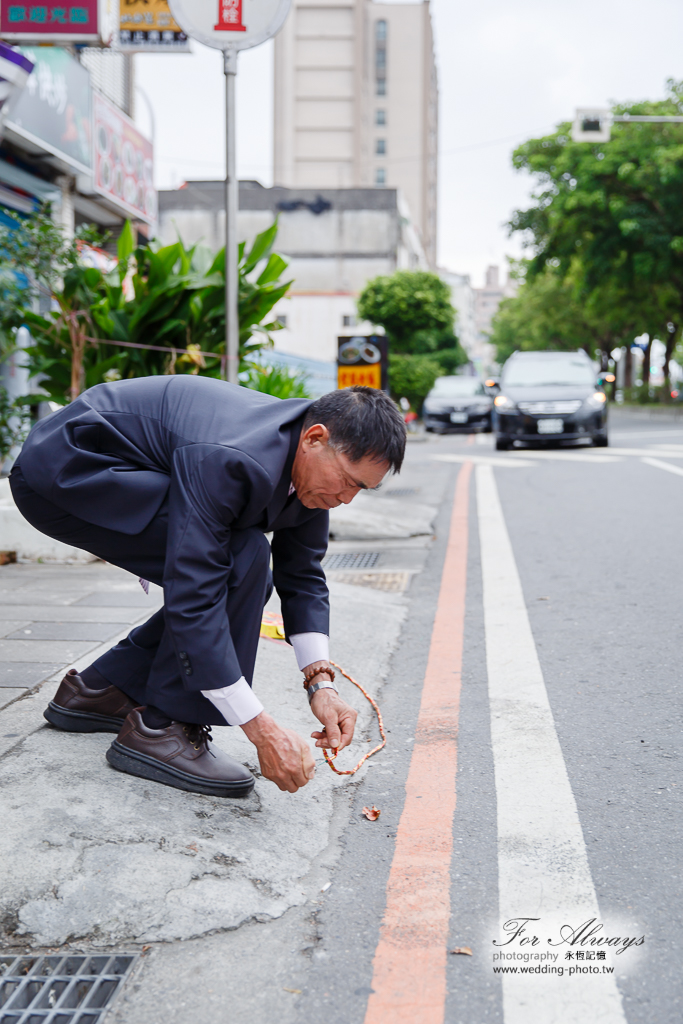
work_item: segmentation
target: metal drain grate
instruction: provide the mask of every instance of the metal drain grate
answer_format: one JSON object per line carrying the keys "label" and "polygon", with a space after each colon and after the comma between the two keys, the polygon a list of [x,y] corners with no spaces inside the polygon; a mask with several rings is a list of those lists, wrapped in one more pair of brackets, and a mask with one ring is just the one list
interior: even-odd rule
{"label": "metal drain grate", "polygon": [[420,492],[420,488],[412,487],[414,488],[408,487],[404,488],[396,488],[386,491],[384,496],[395,498],[403,498],[415,496]]}
{"label": "metal drain grate", "polygon": [[0,955],[0,1024],[99,1024],[138,958],[136,953],[119,953],[115,955],[26,956]]}
{"label": "metal drain grate", "polygon": [[380,557],[380,552],[347,552],[327,555],[322,561],[322,565],[325,570],[358,569],[364,569],[374,567]]}

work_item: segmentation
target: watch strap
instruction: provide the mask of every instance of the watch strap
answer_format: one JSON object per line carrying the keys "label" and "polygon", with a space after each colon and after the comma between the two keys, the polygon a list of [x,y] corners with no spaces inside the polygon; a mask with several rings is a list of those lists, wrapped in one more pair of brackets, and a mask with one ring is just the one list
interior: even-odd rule
{"label": "watch strap", "polygon": [[317,682],[307,687],[306,690],[308,698],[310,704],[315,693],[319,690],[328,688],[334,690],[335,694],[339,692],[337,686],[332,682],[323,681],[321,682]]}

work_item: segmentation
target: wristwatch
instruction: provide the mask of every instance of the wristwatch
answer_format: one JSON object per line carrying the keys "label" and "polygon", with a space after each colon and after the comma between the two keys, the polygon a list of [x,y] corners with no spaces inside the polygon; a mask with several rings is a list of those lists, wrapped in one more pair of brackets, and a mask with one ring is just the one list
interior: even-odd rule
{"label": "wristwatch", "polygon": [[[335,673],[331,666],[327,663],[318,663],[308,666],[304,676],[304,680],[303,685],[306,690],[308,698],[310,704],[314,695],[318,690],[326,688],[332,689],[337,693],[339,692],[335,682]],[[317,676],[322,674],[329,676],[329,681],[323,680],[312,684],[312,680]]]}

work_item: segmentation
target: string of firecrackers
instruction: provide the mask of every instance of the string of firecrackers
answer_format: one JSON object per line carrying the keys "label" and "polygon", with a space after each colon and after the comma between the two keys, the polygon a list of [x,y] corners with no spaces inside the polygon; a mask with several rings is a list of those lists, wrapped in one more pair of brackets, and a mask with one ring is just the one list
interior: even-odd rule
{"label": "string of firecrackers", "polygon": [[331,757],[325,748],[323,751],[324,757],[333,772],[339,775],[352,775],[356,773],[366,760],[381,750],[386,744],[386,735],[384,729],[382,716],[379,707],[375,701],[358,681],[351,676],[338,664],[334,662],[330,662],[342,675],[357,687],[366,698],[373,708],[377,717],[380,734],[382,742],[363,756],[356,766],[352,769],[343,771],[336,768],[333,762],[337,758],[338,751],[335,749]]}
{"label": "string of firecrackers", "polygon": [[[349,776],[355,774],[369,758],[383,749],[386,744],[386,737],[381,712],[376,702],[359,682],[350,675],[336,662],[330,663],[348,680],[359,689],[371,705],[376,714],[382,742],[365,754],[354,768],[347,770],[340,770],[333,763],[339,752],[335,749],[331,757],[326,749],[323,750],[324,757],[332,771],[341,776]],[[282,616],[276,613],[264,611],[261,625],[260,636],[277,643],[286,643]]]}

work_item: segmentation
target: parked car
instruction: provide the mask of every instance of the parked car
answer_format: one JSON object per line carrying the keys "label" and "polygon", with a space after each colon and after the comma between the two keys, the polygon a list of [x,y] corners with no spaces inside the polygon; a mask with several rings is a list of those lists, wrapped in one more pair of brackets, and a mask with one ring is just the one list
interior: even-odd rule
{"label": "parked car", "polygon": [[487,394],[483,383],[479,377],[471,376],[444,376],[437,379],[434,386],[425,399],[422,410],[423,421],[427,431],[441,433],[451,430],[482,431],[491,432],[491,414],[493,399]]}
{"label": "parked car", "polygon": [[597,375],[592,362],[583,351],[573,352],[515,352],[503,366],[498,394],[495,399],[495,420],[496,448],[501,451],[511,448],[515,442],[565,442],[586,439],[601,447],[608,446],[607,417],[607,397],[596,381]]}

